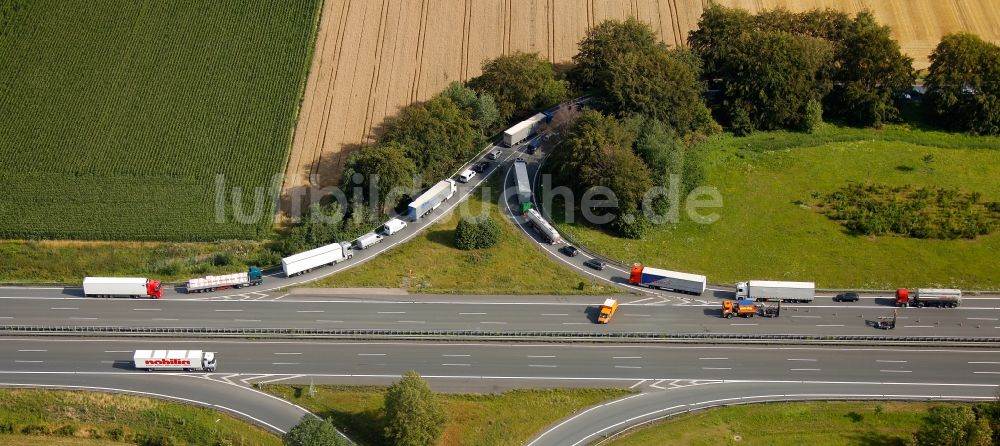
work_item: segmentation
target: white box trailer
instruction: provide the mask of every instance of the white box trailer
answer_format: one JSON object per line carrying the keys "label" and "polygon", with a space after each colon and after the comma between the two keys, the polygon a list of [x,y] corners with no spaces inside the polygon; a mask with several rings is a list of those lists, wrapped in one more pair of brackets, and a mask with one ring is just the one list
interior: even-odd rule
{"label": "white box trailer", "polygon": [[156,280],[144,278],[100,277],[85,277],[83,281],[83,289],[85,297],[129,297],[136,298],[141,297],[162,298],[162,288],[160,282]]}
{"label": "white box trailer", "polygon": [[355,249],[366,249],[382,241],[383,237],[379,234],[375,232],[370,232],[363,235],[356,239],[354,245]]}
{"label": "white box trailer", "polygon": [[205,352],[201,350],[136,350],[133,359],[134,367],[141,370],[152,371],[156,370],[171,371],[202,371],[215,372],[217,365],[215,352]]}
{"label": "white box trailer", "polygon": [[457,189],[457,185],[455,181],[451,179],[446,179],[437,183],[425,192],[413,200],[408,207],[407,218],[411,221],[415,221],[419,218],[431,212],[444,202],[452,197]]}
{"label": "white box trailer", "polygon": [[345,242],[340,242],[327,245],[287,257],[282,259],[282,267],[286,277],[291,277],[311,270],[315,268],[327,265],[332,265],[353,257],[353,252],[350,244]]}
{"label": "white box trailer", "polygon": [[705,291],[707,284],[707,277],[703,275],[673,271],[643,266],[637,263],[633,265],[630,274],[629,281],[633,285],[669,290],[700,295]]}
{"label": "white box trailer", "polygon": [[524,216],[542,237],[546,241],[551,244],[558,244],[563,242],[561,237],[554,227],[553,227],[534,209],[528,209]]}
{"label": "white box trailer", "polygon": [[513,165],[517,184],[517,191],[519,202],[523,204],[532,201],[532,191],[527,169],[527,163],[521,159],[516,159]]}
{"label": "white box trailer", "polygon": [[757,280],[750,280],[752,281],[738,283],[736,295],[737,300],[747,299],[757,301],[771,301],[794,302],[804,303],[813,301],[815,296],[815,282],[809,282],[763,281]]}
{"label": "white box trailer", "polygon": [[503,138],[503,144],[507,147],[512,147],[528,138],[534,134],[545,120],[547,115],[538,112],[537,114],[519,123],[504,131]]}

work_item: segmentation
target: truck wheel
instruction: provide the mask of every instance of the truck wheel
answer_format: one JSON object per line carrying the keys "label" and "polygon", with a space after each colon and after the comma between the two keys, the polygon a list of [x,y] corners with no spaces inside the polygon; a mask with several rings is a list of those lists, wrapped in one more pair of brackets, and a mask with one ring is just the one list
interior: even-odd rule
{"label": "truck wheel", "polygon": [[214,287],[210,288],[207,290],[210,292],[215,292],[216,290],[216,288]]}
{"label": "truck wheel", "polygon": [[723,316],[728,319],[729,319],[733,316],[732,313],[728,313]]}

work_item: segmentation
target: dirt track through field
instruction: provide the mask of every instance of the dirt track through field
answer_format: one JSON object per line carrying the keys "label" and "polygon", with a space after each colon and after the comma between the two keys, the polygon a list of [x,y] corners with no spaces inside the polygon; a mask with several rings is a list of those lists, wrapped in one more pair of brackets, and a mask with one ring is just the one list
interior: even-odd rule
{"label": "dirt track through field", "polygon": [[[688,32],[695,27],[707,0],[326,0],[308,81],[286,173],[282,210],[293,210],[293,200],[286,197],[300,195],[307,187],[324,187],[338,184],[348,154],[372,142],[386,118],[394,116],[404,105],[427,99],[454,80],[464,81],[479,74],[481,61],[515,51],[537,52],[554,62],[567,62],[576,51],[576,45],[587,29],[605,20],[635,16],[650,24],[659,37],[670,46],[683,45]],[[881,22],[891,25],[904,51],[914,57],[919,68],[927,67],[927,56],[944,33],[967,30],[1000,43],[1000,3],[996,0],[718,0],[723,4],[758,11],[763,8],[784,7],[794,11],[828,7],[855,13],[866,8],[872,10]]]}

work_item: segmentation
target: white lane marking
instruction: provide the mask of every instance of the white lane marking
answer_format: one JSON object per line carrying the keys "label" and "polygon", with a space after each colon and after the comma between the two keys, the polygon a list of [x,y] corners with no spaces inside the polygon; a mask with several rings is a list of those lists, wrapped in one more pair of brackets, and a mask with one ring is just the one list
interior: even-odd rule
{"label": "white lane marking", "polygon": [[999,318],[994,318],[976,317],[969,317],[965,319],[972,320],[978,320],[997,321],[998,319]]}
{"label": "white lane marking", "polygon": [[639,366],[628,366],[616,365],[613,367],[617,368],[626,369],[640,369],[643,367]]}
{"label": "white lane marking", "polygon": [[564,313],[544,313],[540,315],[543,316],[568,316],[568,314]]}
{"label": "white lane marking", "polygon": [[793,368],[788,370],[792,371],[819,371],[822,369],[816,368]]}
{"label": "white lane marking", "polygon": [[788,358],[787,361],[806,361],[813,362],[817,361],[817,359],[799,358]]}
{"label": "white lane marking", "polygon": [[469,357],[472,355],[466,354],[442,354],[443,357]]}
{"label": "white lane marking", "polygon": [[69,319],[74,320],[96,320],[99,318],[93,317],[69,317]]}
{"label": "white lane marking", "polygon": [[797,315],[793,315],[790,317],[795,318],[821,318],[821,316],[815,316]]}
{"label": "white lane marking", "polygon": [[218,312],[241,312],[244,310],[240,309],[216,309],[213,311]]}
{"label": "white lane marking", "polygon": [[400,320],[396,322],[399,323],[409,323],[422,324],[427,322],[425,321],[405,320]]}
{"label": "white lane marking", "polygon": [[588,325],[591,323],[585,322],[563,322],[562,325]]}
{"label": "white lane marking", "polygon": [[404,314],[407,312],[401,311],[380,311],[376,313],[379,314]]}
{"label": "white lane marking", "polygon": [[755,323],[732,323],[731,326],[756,326],[759,324]]}
{"label": "white lane marking", "polygon": [[555,368],[558,366],[554,365],[528,365],[529,367],[544,368]]}
{"label": "white lane marking", "polygon": [[42,363],[45,361],[39,360],[15,360],[15,363]]}
{"label": "white lane marking", "polygon": [[503,325],[508,323],[506,322],[499,322],[487,321],[483,321],[478,323],[485,324],[494,324]]}
{"label": "white lane marking", "polygon": [[234,322],[262,322],[262,320],[252,319],[234,319]]}
{"label": "white lane marking", "polygon": [[732,370],[732,368],[726,367],[703,367],[700,369],[705,370]]}
{"label": "white lane marking", "polygon": [[720,357],[700,357],[699,360],[727,360],[730,358]]}
{"label": "white lane marking", "polygon": [[629,304],[636,304],[650,300],[655,299],[652,297],[647,297],[649,298],[645,298],[629,302]]}
{"label": "white lane marking", "polygon": [[883,369],[879,371],[883,373],[912,373],[912,371],[906,370],[889,370]]}
{"label": "white lane marking", "polygon": [[13,319],[13,317],[9,316],[0,316],[0,319]]}
{"label": "white lane marking", "polygon": [[150,320],[157,321],[177,321],[180,319],[174,318],[153,318]]}
{"label": "white lane marking", "polygon": [[972,373],[977,374],[1000,374],[1000,372],[986,371],[975,371]]}
{"label": "white lane marking", "polygon": [[344,321],[340,320],[316,320],[316,322],[331,323],[341,323]]}
{"label": "white lane marking", "polygon": [[651,315],[647,314],[636,314],[628,313],[628,316],[631,317],[651,317]]}
{"label": "white lane marking", "polygon": [[557,356],[555,355],[529,355],[526,357],[531,358],[554,358]]}
{"label": "white lane marking", "polygon": [[842,324],[817,324],[816,327],[843,327],[846,325]]}
{"label": "white lane marking", "polygon": [[361,356],[386,356],[386,354],[384,353],[359,353],[356,355]]}
{"label": "white lane marking", "polygon": [[644,379],[637,382],[628,388],[633,389],[641,385],[647,381],[648,381],[648,379]]}
{"label": "white lane marking", "polygon": [[902,327],[907,328],[934,328],[934,326],[928,325],[905,325]]}
{"label": "white lane marking", "polygon": [[46,352],[49,350],[41,349],[19,349],[18,352]]}
{"label": "white lane marking", "polygon": [[163,309],[157,308],[134,308],[133,311],[160,311]]}
{"label": "white lane marking", "polygon": [[640,356],[616,356],[611,359],[642,359],[642,357]]}
{"label": "white lane marking", "polygon": [[121,351],[123,350],[114,350],[110,351],[104,351],[104,353],[133,353],[133,351],[131,350]]}
{"label": "white lane marking", "polygon": [[277,355],[300,355],[303,353],[299,352],[275,352],[272,354]]}
{"label": "white lane marking", "polygon": [[906,363],[909,361],[905,360],[876,360],[877,363]]}
{"label": "white lane marking", "polygon": [[298,365],[302,363],[296,362],[272,362],[272,365]]}
{"label": "white lane marking", "polygon": [[51,310],[79,310],[79,308],[73,307],[52,307]]}
{"label": "white lane marking", "polygon": [[470,366],[470,364],[462,363],[443,363],[442,366]]}
{"label": "white lane marking", "polygon": [[296,313],[323,313],[326,311],[324,310],[297,310]]}
{"label": "white lane marking", "polygon": [[969,361],[968,364],[1000,364],[1000,362],[992,361]]}
{"label": "white lane marking", "polygon": [[482,312],[460,312],[459,315],[485,315],[488,313]]}

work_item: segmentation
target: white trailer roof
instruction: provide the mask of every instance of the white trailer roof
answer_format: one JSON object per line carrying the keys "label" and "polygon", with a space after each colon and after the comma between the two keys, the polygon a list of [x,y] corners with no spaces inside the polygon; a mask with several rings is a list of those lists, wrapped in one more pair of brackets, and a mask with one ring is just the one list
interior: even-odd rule
{"label": "white trailer roof", "polygon": [[410,206],[417,208],[434,198],[442,192],[451,188],[452,184],[449,180],[442,180],[430,188],[424,193],[412,200]]}
{"label": "white trailer roof", "polygon": [[238,284],[247,280],[248,274],[244,272],[245,273],[235,273],[223,275],[209,276],[198,278],[189,279],[188,286],[197,288],[198,287],[218,285],[223,285]]}
{"label": "white trailer roof", "polygon": [[202,356],[203,350],[136,350],[134,354],[134,358],[149,359],[200,359]]}
{"label": "white trailer roof", "polygon": [[527,165],[525,161],[515,161],[514,164],[515,174],[518,186],[518,192],[530,194],[531,190],[527,169]]}
{"label": "white trailer roof", "polygon": [[612,298],[607,298],[604,302],[603,306],[611,307],[615,305],[616,304],[616,300]]}
{"label": "white trailer roof", "polygon": [[543,113],[539,113],[527,119],[516,124],[503,132],[507,135],[514,135],[526,129],[530,129],[531,128],[546,118],[546,117]]}
{"label": "white trailer roof", "polygon": [[707,279],[706,276],[702,275],[674,271],[648,267],[643,267],[643,273],[691,281],[705,283]]}
{"label": "white trailer roof", "polygon": [[753,280],[748,283],[750,287],[782,288],[815,289],[815,282],[798,282],[776,281]]}
{"label": "white trailer roof", "polygon": [[85,277],[83,283],[85,286],[89,283],[112,284],[128,284],[133,285],[137,284],[142,285],[146,284],[147,280],[146,278],[133,278],[111,277]]}
{"label": "white trailer roof", "polygon": [[342,249],[340,243],[334,243],[316,248],[300,253],[294,254],[281,260],[287,264],[292,263],[315,256],[321,255],[333,251]]}

